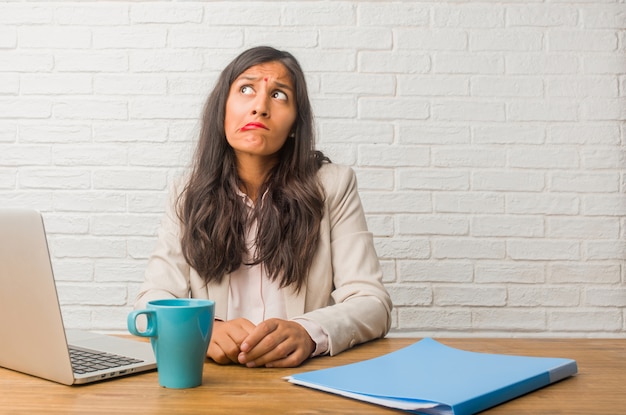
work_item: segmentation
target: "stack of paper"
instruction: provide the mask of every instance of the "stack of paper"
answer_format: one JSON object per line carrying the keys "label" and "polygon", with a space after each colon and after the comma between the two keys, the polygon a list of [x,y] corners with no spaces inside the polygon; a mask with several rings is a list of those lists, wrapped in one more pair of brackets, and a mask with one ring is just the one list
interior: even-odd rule
{"label": "stack of paper", "polygon": [[465,351],[446,346],[428,337],[407,347],[380,357],[348,365],[298,374],[288,377],[289,382],[389,407],[422,414],[432,414],[471,415],[578,373],[576,361],[570,359],[518,356],[480,353]]}

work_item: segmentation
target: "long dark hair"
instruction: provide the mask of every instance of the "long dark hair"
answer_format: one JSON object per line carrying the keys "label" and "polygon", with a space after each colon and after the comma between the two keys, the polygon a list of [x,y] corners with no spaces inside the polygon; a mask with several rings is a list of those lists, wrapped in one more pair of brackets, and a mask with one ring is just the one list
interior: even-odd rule
{"label": "long dark hair", "polygon": [[[190,177],[178,199],[177,212],[182,224],[182,251],[187,261],[206,282],[221,281],[225,274],[235,271],[242,264],[247,253],[245,232],[255,218],[258,225],[253,256],[248,265],[261,264],[271,280],[280,280],[280,287],[293,286],[299,291],[304,284],[316,250],[324,204],[324,194],[317,178],[317,172],[323,163],[329,161],[321,152],[315,150],[313,118],[304,75],[299,63],[290,53],[265,46],[245,50],[223,70],[205,105],[198,145],[193,159]],[[224,125],[226,103],[231,85],[235,79],[250,67],[267,62],[281,62],[288,71],[295,88],[297,117],[292,130],[295,134],[289,137],[279,152],[279,163],[272,169],[258,194],[265,196],[259,198],[251,215],[236,190],[241,183],[237,172],[235,153],[226,140]]]}

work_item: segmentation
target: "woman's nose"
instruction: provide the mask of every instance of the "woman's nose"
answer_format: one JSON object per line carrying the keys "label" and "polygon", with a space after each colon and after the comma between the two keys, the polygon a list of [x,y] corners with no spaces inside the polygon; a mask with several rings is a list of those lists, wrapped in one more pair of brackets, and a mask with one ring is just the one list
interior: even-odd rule
{"label": "woman's nose", "polygon": [[260,94],[254,102],[252,111],[253,115],[257,115],[257,114],[263,117],[267,117],[270,115],[269,110],[269,108],[268,99],[263,96]]}

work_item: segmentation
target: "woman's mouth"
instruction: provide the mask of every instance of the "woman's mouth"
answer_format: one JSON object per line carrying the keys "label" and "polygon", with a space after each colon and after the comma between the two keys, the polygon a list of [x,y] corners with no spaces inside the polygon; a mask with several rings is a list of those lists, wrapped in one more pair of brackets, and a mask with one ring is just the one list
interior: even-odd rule
{"label": "woman's mouth", "polygon": [[241,128],[241,131],[245,131],[257,129],[263,129],[268,130],[268,127],[263,124],[264,123],[256,122],[252,122],[248,123]]}

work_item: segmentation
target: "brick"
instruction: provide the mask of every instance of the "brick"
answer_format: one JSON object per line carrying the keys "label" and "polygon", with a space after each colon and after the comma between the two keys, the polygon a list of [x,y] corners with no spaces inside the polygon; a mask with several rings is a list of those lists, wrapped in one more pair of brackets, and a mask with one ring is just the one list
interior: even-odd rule
{"label": "brick", "polygon": [[0,72],[10,72],[14,71],[19,72],[26,72],[49,71],[55,66],[56,53],[55,56],[47,50],[23,52],[24,51],[2,50],[3,57],[0,61]]}
{"label": "brick", "polygon": [[190,5],[154,3],[156,4],[131,4],[129,16],[132,23],[198,23],[202,22],[204,14],[204,9],[201,4],[188,4]]}
{"label": "brick", "polygon": [[[388,146],[376,145],[360,145],[358,148],[358,163],[362,166],[392,167],[411,166],[425,166],[429,164],[430,159],[428,149],[417,146],[408,146],[392,145]],[[382,153],[385,157],[380,157]]]}
{"label": "brick", "polygon": [[581,113],[580,117],[582,120],[599,121],[622,120],[626,120],[626,109],[624,109],[624,104],[626,104],[626,99],[621,97],[616,99],[606,98],[593,98],[584,100],[581,104]]}
{"label": "brick", "polygon": [[142,49],[165,48],[168,32],[165,28],[161,27],[142,26],[134,27],[123,27],[112,30],[108,28],[96,28],[92,30],[93,49],[123,49],[127,48],[138,49]]}
{"label": "brick", "polygon": [[431,58],[427,55],[417,54],[413,52],[377,51],[365,51],[358,54],[358,67],[361,72],[370,73],[398,73],[405,74],[426,73],[431,70]]}
{"label": "brick", "polygon": [[55,165],[60,166],[105,166],[121,164],[126,164],[128,160],[126,149],[117,147],[95,146],[74,146],[58,145],[53,147],[52,152],[52,160]]}
{"label": "brick", "polygon": [[0,27],[0,49],[15,49],[17,46],[17,30],[14,28],[4,27]]}
{"label": "brick", "polygon": [[66,212],[85,212],[94,213],[117,212],[122,212],[126,211],[126,195],[120,192],[94,191],[89,190],[85,191],[74,191],[68,192],[58,191],[54,193],[54,207],[55,211]]}
{"label": "brick", "polygon": [[6,3],[2,5],[2,13],[0,13],[0,23],[5,24],[20,25],[27,24],[41,24],[52,23],[54,16],[54,9],[48,6],[27,4],[11,3]]}
{"label": "brick", "polygon": [[323,51],[313,50],[307,50],[307,51],[297,55],[297,51],[294,51],[297,58],[302,67],[305,72],[321,72],[325,73],[332,72],[353,72],[356,68],[357,57],[355,52],[348,50],[327,50]]}
{"label": "brick", "polygon": [[53,265],[54,273],[56,281],[73,282],[85,282],[92,281],[94,277],[94,262],[89,259],[84,260],[80,259],[64,259],[62,260],[54,260]]}
{"label": "brick", "polygon": [[590,124],[576,123],[576,125],[553,125],[549,127],[549,142],[553,143],[568,144],[591,144],[614,145],[620,144],[620,130],[618,125],[612,124],[602,124],[598,125]]}
{"label": "brick", "polygon": [[[282,15],[281,24],[288,26],[294,25],[299,26],[304,24],[309,25],[320,25],[324,26],[345,25],[352,25],[356,23],[356,6],[347,2],[320,2],[322,3],[315,2],[311,3],[288,3],[282,10]],[[258,19],[258,16],[253,15],[252,20]],[[241,22],[238,18],[236,24]],[[273,14],[278,16],[278,13]]]}
{"label": "brick", "polygon": [[537,284],[544,283],[546,279],[545,265],[533,263],[528,263],[496,261],[497,262],[483,262],[476,265],[475,270],[475,282],[480,283],[507,283],[530,284]]}
{"label": "brick", "polygon": [[356,122],[348,120],[325,120],[320,123],[319,132],[319,142],[338,143],[371,143],[388,144],[392,143],[394,135],[394,128],[386,122],[360,121]]}
{"label": "brick", "polygon": [[167,140],[168,134],[168,129],[165,124],[154,121],[132,121],[118,122],[112,121],[105,124],[101,123],[94,123],[93,129],[94,141],[103,143],[110,142],[163,142]]}
{"label": "brick", "polygon": [[573,172],[557,172],[550,173],[550,190],[560,192],[598,193],[613,192],[618,191],[619,183],[619,175],[616,173],[593,173],[587,172],[583,173]]}
{"label": "brick", "polygon": [[505,199],[503,194],[470,192],[439,192],[432,198],[435,212],[456,213],[470,213],[491,214],[504,212],[505,205],[504,203]]}
{"label": "brick", "polygon": [[470,262],[460,261],[428,261],[406,260],[398,260],[398,275],[400,280],[404,282],[445,282],[468,283],[472,281],[473,273],[473,267]]}
{"label": "brick", "polygon": [[521,52],[541,51],[543,47],[543,33],[537,30],[520,30],[508,28],[505,30],[471,30],[469,38],[469,50],[477,52],[492,51]]}
{"label": "brick", "polygon": [[444,170],[408,169],[403,169],[399,171],[398,184],[400,189],[415,190],[469,190],[469,183],[470,179],[467,171]]}
{"label": "brick", "polygon": [[414,215],[398,214],[396,216],[398,224],[398,235],[450,235],[467,236],[469,233],[469,222],[466,218],[449,215]]}
{"label": "brick", "polygon": [[191,48],[238,48],[242,46],[244,37],[243,31],[239,28],[218,27],[214,28],[200,26],[200,29],[193,26],[182,25],[172,27],[167,34],[167,40],[168,46],[176,49]]}
{"label": "brick", "polygon": [[528,216],[479,216],[471,219],[470,226],[471,228],[470,235],[477,237],[540,237],[545,236],[544,231],[544,221],[542,217]]}
{"label": "brick", "polygon": [[138,97],[129,101],[128,110],[130,118],[139,120],[154,119],[198,119],[201,113],[204,97],[200,99],[196,98],[169,97],[149,98]]}
{"label": "brick", "polygon": [[588,216],[609,216],[626,217],[626,195],[620,194],[609,194],[605,195],[598,195],[582,196],[582,203],[581,214]]}
{"label": "brick", "polygon": [[128,240],[127,244],[129,257],[132,258],[142,260],[147,260],[154,251],[154,237],[147,238],[133,238]]}
{"label": "brick", "polygon": [[359,189],[370,190],[393,190],[394,186],[394,176],[393,171],[385,169],[371,168],[359,168],[355,170],[359,179]]}
{"label": "brick", "polygon": [[164,207],[166,206],[167,197],[165,192],[149,192],[143,191],[136,193],[131,193],[127,196],[128,200],[128,211],[131,213],[152,213],[163,214]]}
{"label": "brick", "polygon": [[130,53],[128,57],[129,67],[132,72],[155,72],[159,73],[166,72],[177,72],[198,71],[203,68],[203,56],[194,50],[179,48],[174,49],[168,49],[151,51],[147,50],[135,50]]}
{"label": "brick", "polygon": [[463,101],[457,101],[447,100],[434,103],[432,106],[432,119],[439,121],[505,121],[505,106],[503,103],[491,102]]}
{"label": "brick", "polygon": [[534,307],[538,308],[551,307],[576,307],[580,305],[580,289],[577,287],[561,287],[547,286],[537,287],[525,285],[509,285],[507,289],[507,306],[516,307]]}
{"label": "brick", "polygon": [[374,237],[392,237],[394,234],[394,223],[393,216],[389,215],[368,215],[366,218],[368,229],[373,233]]}
{"label": "brick", "polygon": [[376,120],[383,119],[391,119],[420,120],[427,119],[430,114],[430,107],[429,103],[418,98],[414,99],[408,98],[361,98],[358,103],[359,109],[358,111],[359,117]]}
{"label": "brick", "polygon": [[504,167],[506,163],[506,154],[505,149],[497,147],[475,146],[471,147],[457,146],[452,147],[441,146],[432,150],[432,165],[438,167],[474,167],[481,168]]}
{"label": "brick", "polygon": [[592,263],[557,263],[550,264],[548,271],[548,281],[552,283],[563,284],[574,284],[578,283],[587,284],[614,284],[620,281],[620,264]]}
{"label": "brick", "polygon": [[441,126],[419,125],[413,125],[409,123],[402,123],[399,128],[398,140],[402,143],[423,144],[466,144],[470,142],[470,128],[461,126]]}
{"label": "brick", "polygon": [[432,241],[433,258],[440,259],[503,259],[505,255],[505,246],[504,241],[494,240],[478,240],[471,238],[448,238],[439,238]]}
{"label": "brick", "polygon": [[51,159],[50,152],[50,147],[46,146],[18,145],[15,145],[0,145],[0,165],[4,167],[31,166],[41,166],[50,164]]}
{"label": "brick", "polygon": [[546,311],[540,309],[534,310],[530,310],[526,308],[508,308],[485,308],[472,310],[472,325],[474,329],[493,330],[503,330],[507,331],[514,326],[516,331],[545,331],[547,327]]}
{"label": "brick", "polygon": [[41,48],[64,49],[85,49],[91,47],[91,33],[89,29],[82,27],[65,27],[43,26],[22,26],[18,28],[18,44],[20,48]]}
{"label": "brick", "polygon": [[466,5],[456,5],[452,7],[443,6],[434,8],[433,22],[435,27],[451,27],[474,28],[495,28],[504,26],[505,18],[505,9],[501,7],[497,7],[493,5],[482,5],[476,6],[468,4]]}
{"label": "brick", "polygon": [[334,73],[332,74],[323,74],[321,77],[321,91],[325,93],[334,94],[357,94],[380,95],[393,95],[395,88],[395,80],[393,76],[389,75],[367,74],[358,74]]}
{"label": "brick", "polygon": [[[376,49],[391,49],[393,44],[393,34],[391,30],[387,28],[351,27],[342,27],[334,28],[330,27],[319,32],[319,45],[323,48],[344,48],[367,49],[371,50]],[[301,37],[303,33],[299,30],[296,37]],[[292,38],[296,36],[292,32]]]}
{"label": "brick", "polygon": [[149,145],[135,145],[129,148],[128,153],[130,166],[135,166],[150,167],[154,166],[167,167],[182,167],[187,166],[192,156],[191,149],[179,144],[171,145],[151,144]]}
{"label": "brick", "polygon": [[613,287],[611,288],[589,288],[585,290],[585,305],[601,307],[626,307],[626,289]]}
{"label": "brick", "polygon": [[360,194],[366,212],[371,213],[397,213],[408,212],[419,213],[430,212],[432,209],[431,199],[429,195],[423,193],[409,192],[377,192],[365,191]]}
{"label": "brick", "polygon": [[52,113],[52,103],[49,99],[31,98],[4,98],[0,97],[0,119],[7,118],[30,118],[34,119],[49,118]]}
{"label": "brick", "polygon": [[129,23],[128,10],[128,6],[124,4],[116,4],[111,3],[107,4],[90,4],[87,6],[81,6],[77,4],[73,5],[61,5],[54,8],[54,15],[55,19],[59,24],[64,25],[95,26],[105,26],[126,25]]}
{"label": "brick", "polygon": [[626,162],[626,154],[623,148],[613,146],[613,147],[599,149],[597,148],[581,149],[581,166],[585,169],[599,169],[597,170],[612,169],[619,170]]}
{"label": "brick", "polygon": [[124,258],[126,255],[126,241],[121,238],[97,238],[90,236],[74,236],[68,237],[56,237],[51,242],[51,251],[55,257],[60,258]]}
{"label": "brick", "polygon": [[93,92],[92,83],[92,76],[89,74],[22,74],[20,84],[20,92],[25,95],[70,94],[75,95],[90,94]]}
{"label": "brick", "polygon": [[510,123],[509,125],[497,126],[477,126],[472,129],[472,142],[479,144],[541,144],[545,142],[546,134],[544,127],[536,126],[517,125]]}
{"label": "brick", "polygon": [[146,263],[145,261],[131,260],[125,261],[104,259],[96,261],[94,268],[94,281],[105,283],[114,282],[121,282],[125,283],[132,282],[140,283],[143,282]]}
{"label": "brick", "polygon": [[567,52],[573,52],[590,51],[597,52],[604,51],[608,52],[616,50],[618,45],[618,39],[614,31],[604,30],[596,30],[592,31],[584,30],[554,30],[547,33],[546,39],[548,51]]}
{"label": "brick", "polygon": [[421,307],[415,308],[409,308],[406,307],[398,309],[398,329],[414,329],[431,330],[437,332],[441,330],[465,330],[472,325],[471,311],[468,309],[452,309],[449,307],[425,309]]}
{"label": "brick", "polygon": [[510,54],[505,57],[506,63],[506,73],[513,75],[531,75],[536,76],[540,74],[574,74],[578,72],[580,65],[580,59],[576,56],[571,54],[551,53],[531,53],[527,54]]}
{"label": "brick", "polygon": [[573,215],[580,213],[580,198],[574,195],[566,195],[550,193],[545,193],[541,194],[535,193],[519,193],[517,194],[510,194],[506,195],[506,201],[507,213],[518,214],[541,214],[554,215],[558,214]]}
{"label": "brick", "polygon": [[306,30],[302,27],[295,26],[286,28],[273,26],[269,28],[263,27],[254,27],[246,28],[244,35],[245,40],[252,44],[275,45],[279,45],[282,50],[291,50],[295,48],[313,48],[318,46],[318,38],[320,34],[317,30]]}
{"label": "brick", "polygon": [[559,146],[531,146],[527,147],[519,146],[517,148],[513,148],[508,151],[508,158],[509,166],[515,168],[538,169],[575,169],[579,167],[579,153],[577,149],[573,147]]}
{"label": "brick", "polygon": [[577,241],[560,240],[540,239],[535,238],[531,240],[523,240],[519,239],[506,241],[506,251],[509,257],[514,260],[579,260],[582,258],[581,253],[581,243]]}
{"label": "brick", "polygon": [[397,87],[399,96],[415,95],[420,96],[431,96],[436,97],[443,96],[450,97],[454,96],[463,97],[469,96],[469,79],[464,76],[452,76],[406,75],[397,75]]}
{"label": "brick", "polygon": [[590,77],[588,76],[583,78],[579,77],[574,78],[568,77],[560,77],[547,80],[546,91],[547,96],[552,97],[568,97],[577,98],[600,97],[617,97],[619,92],[617,78],[613,76],[597,77]]}
{"label": "brick", "polygon": [[604,241],[597,241],[589,240],[583,242],[585,258],[592,260],[623,260],[624,256],[624,252],[626,252],[626,242],[617,238],[616,240]]}
{"label": "brick", "polygon": [[579,13],[577,9],[572,7],[543,5],[519,6],[512,5],[507,7],[506,20],[508,27],[536,27],[543,28],[566,27],[573,27],[577,25]]}
{"label": "brick", "polygon": [[471,78],[471,95],[481,97],[539,97],[543,96],[543,80],[535,78],[499,76],[477,76]]}
{"label": "brick", "polygon": [[144,215],[122,215],[116,214],[114,215],[94,215],[91,219],[90,233],[95,236],[123,236],[127,235],[140,236],[156,236],[156,230],[159,219],[158,215],[154,216]]}
{"label": "brick", "polygon": [[622,314],[617,310],[597,311],[592,309],[588,310],[583,310],[559,311],[550,311],[548,314],[548,329],[552,331],[575,332],[610,332],[620,330],[622,326]]}
{"label": "brick", "polygon": [[166,186],[166,174],[162,171],[154,168],[150,169],[110,169],[97,170],[93,172],[93,185],[94,189],[122,190],[163,190]]}
{"label": "brick", "polygon": [[359,24],[366,26],[389,26],[396,27],[409,26],[413,27],[418,26],[428,26],[430,19],[430,9],[425,5],[419,5],[414,3],[398,2],[368,3],[360,3],[357,10]]}
{"label": "brick", "polygon": [[115,120],[126,119],[128,116],[128,105],[126,101],[114,98],[108,99],[86,99],[65,99],[59,100],[54,103],[53,110],[54,117],[60,119],[67,119],[71,120],[78,119],[94,119],[105,120],[110,119]]}
{"label": "brick", "polygon": [[376,245],[376,250],[379,256],[383,258],[395,258],[399,259],[416,258],[424,259],[430,257],[430,247],[428,241],[424,239],[412,238],[396,238],[391,239],[389,238],[379,238],[375,239]]}
{"label": "brick", "polygon": [[357,115],[357,105],[354,99],[337,95],[326,98],[316,98],[311,100],[314,114],[318,117],[330,117],[353,118]]}
{"label": "brick", "polygon": [[391,297],[394,306],[417,306],[430,305],[433,300],[433,294],[431,288],[427,285],[405,284],[391,284],[386,287]]}
{"label": "brick", "polygon": [[546,236],[550,238],[575,239],[583,240],[588,239],[592,239],[596,240],[603,239],[619,239],[620,222],[618,218],[598,218],[576,217],[551,217],[546,219]]}
{"label": "brick", "polygon": [[97,51],[87,50],[82,52],[70,51],[61,51],[54,54],[54,66],[56,71],[63,72],[124,72],[129,70],[129,60],[127,52],[114,50],[109,51],[107,50]]}
{"label": "brick", "polygon": [[44,220],[47,235],[48,234],[62,234],[66,235],[83,234],[87,234],[89,231],[89,218],[82,214],[68,215],[63,213],[55,214],[49,214],[45,213]]}
{"label": "brick", "polygon": [[466,31],[453,29],[449,30],[417,29],[415,28],[399,28],[395,31],[397,40],[397,47],[400,49],[411,49],[441,51],[462,51],[468,49],[468,37]]}
{"label": "brick", "polygon": [[28,124],[20,125],[19,134],[19,140],[23,143],[61,143],[65,144],[78,143],[86,143],[91,141],[91,126],[77,122],[78,123],[61,124],[50,122],[38,122],[34,124]]}
{"label": "brick", "polygon": [[70,189],[77,190],[81,190],[88,189],[91,185],[91,175],[89,171],[85,169],[67,168],[60,168],[53,167],[49,168],[27,168],[21,169],[18,179],[18,187],[28,189],[53,189],[66,190]]}
{"label": "brick", "polygon": [[71,304],[74,305],[122,305],[126,304],[126,287],[122,284],[108,284],[70,283],[61,283],[57,285],[60,304],[65,305]]}
{"label": "brick", "polygon": [[472,188],[476,190],[495,191],[517,191],[521,192],[532,191],[540,191],[544,189],[545,185],[545,178],[542,172],[520,170],[516,171],[495,170],[493,171],[476,171],[472,176]]}
{"label": "brick", "polygon": [[438,306],[505,306],[507,290],[503,287],[473,286],[443,285],[435,285],[433,289],[434,304]]}
{"label": "brick", "polygon": [[578,119],[578,104],[575,102],[559,100],[553,100],[547,101],[541,100],[525,101],[524,102],[516,101],[507,104],[506,115],[507,119],[513,121],[574,121]]}
{"label": "brick", "polygon": [[434,56],[432,64],[432,72],[436,74],[503,74],[505,70],[505,58],[499,54],[481,53],[480,55],[476,54],[454,53],[439,53]]}

